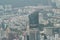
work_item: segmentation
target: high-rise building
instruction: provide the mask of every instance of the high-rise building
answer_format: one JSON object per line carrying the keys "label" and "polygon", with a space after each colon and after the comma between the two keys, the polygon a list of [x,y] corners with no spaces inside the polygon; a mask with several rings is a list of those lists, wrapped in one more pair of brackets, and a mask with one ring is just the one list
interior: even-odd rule
{"label": "high-rise building", "polygon": [[39,22],[38,19],[38,13],[40,12],[35,12],[30,15],[29,16],[29,24],[30,28],[37,28],[39,23],[37,22]]}
{"label": "high-rise building", "polygon": [[52,0],[52,2],[57,6],[55,7],[60,8],[60,0]]}
{"label": "high-rise building", "polygon": [[34,28],[35,29],[31,29],[30,31],[29,40],[40,40],[40,35],[39,30],[38,30]]}

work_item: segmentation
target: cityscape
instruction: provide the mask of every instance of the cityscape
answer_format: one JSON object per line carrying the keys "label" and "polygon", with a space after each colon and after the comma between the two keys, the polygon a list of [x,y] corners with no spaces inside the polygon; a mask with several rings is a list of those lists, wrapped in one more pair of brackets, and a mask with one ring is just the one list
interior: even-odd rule
{"label": "cityscape", "polygon": [[20,4],[21,0],[20,1],[16,0],[18,1],[14,0],[16,1],[12,0],[14,1],[10,0],[9,1],[7,0],[5,2],[0,0],[1,1],[0,4],[0,40],[60,40],[60,0],[34,0],[36,1],[28,0],[30,1],[26,0],[22,0],[22,3],[24,4]]}

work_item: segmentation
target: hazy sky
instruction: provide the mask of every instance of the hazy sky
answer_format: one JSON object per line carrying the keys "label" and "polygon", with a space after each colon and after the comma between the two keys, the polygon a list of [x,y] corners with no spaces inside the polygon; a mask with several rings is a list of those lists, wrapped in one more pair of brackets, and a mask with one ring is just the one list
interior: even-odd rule
{"label": "hazy sky", "polygon": [[[0,0],[0,5],[3,4],[3,5],[7,4],[11,4],[15,6],[22,6],[33,5],[37,5],[41,3],[41,0],[5,0]],[[48,2],[46,0],[42,0],[42,1]],[[43,2],[43,3],[44,3],[45,2]]]}

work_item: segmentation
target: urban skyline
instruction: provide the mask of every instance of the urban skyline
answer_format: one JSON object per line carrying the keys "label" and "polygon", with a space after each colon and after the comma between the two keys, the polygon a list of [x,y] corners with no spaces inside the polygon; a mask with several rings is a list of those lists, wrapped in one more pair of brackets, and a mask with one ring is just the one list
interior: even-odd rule
{"label": "urban skyline", "polygon": [[0,0],[0,40],[60,40],[60,2],[59,4],[60,1],[58,0],[1,0],[3,1]]}

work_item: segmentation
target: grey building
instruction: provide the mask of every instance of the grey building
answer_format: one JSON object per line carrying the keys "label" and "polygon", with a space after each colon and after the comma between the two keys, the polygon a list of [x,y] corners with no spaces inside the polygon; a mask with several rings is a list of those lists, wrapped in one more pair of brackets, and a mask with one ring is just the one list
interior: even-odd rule
{"label": "grey building", "polygon": [[40,34],[38,30],[36,29],[31,29],[30,31],[29,40],[40,40]]}

